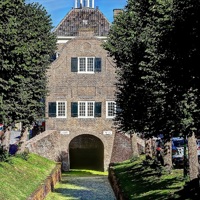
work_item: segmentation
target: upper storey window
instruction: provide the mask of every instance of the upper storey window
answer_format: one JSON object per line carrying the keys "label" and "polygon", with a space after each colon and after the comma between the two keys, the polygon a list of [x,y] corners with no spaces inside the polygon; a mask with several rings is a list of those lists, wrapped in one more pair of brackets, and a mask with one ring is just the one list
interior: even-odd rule
{"label": "upper storey window", "polygon": [[95,59],[91,57],[86,57],[88,58],[78,58],[78,71],[81,72],[94,72],[94,61]]}
{"label": "upper storey window", "polygon": [[67,117],[67,102],[65,101],[58,101],[54,102],[49,102],[48,104],[49,112],[48,110],[49,117],[65,118]]}
{"label": "upper storey window", "polygon": [[71,71],[73,72],[84,73],[88,73],[101,72],[101,58],[89,57],[74,57],[72,58],[71,59]]}
{"label": "upper storey window", "polygon": [[106,118],[114,118],[116,115],[116,102],[114,101],[107,101],[106,104]]}
{"label": "upper storey window", "polygon": [[78,102],[78,106],[79,110],[78,115],[80,118],[83,117],[91,118],[94,117],[94,102]]}
{"label": "upper storey window", "polygon": [[71,116],[73,117],[84,118],[88,118],[101,117],[101,102],[87,101],[80,101],[78,102],[71,102]]}

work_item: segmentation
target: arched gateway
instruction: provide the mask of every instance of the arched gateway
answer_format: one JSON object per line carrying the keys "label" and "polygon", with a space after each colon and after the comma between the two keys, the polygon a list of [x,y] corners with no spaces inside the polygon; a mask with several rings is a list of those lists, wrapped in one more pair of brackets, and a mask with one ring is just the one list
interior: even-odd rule
{"label": "arched gateway", "polygon": [[95,136],[87,134],[83,134],[85,135],[80,135],[76,137],[70,142],[69,147],[69,157],[70,169],[90,169],[95,170],[104,171],[104,146],[101,140]]}
{"label": "arched gateway", "polygon": [[31,153],[36,153],[49,159],[57,161],[62,162],[62,170],[67,171],[74,168],[78,169],[91,169],[103,171],[107,170],[110,163],[113,162],[120,162],[124,160],[129,159],[132,155],[131,140],[123,134],[117,133],[110,135],[106,135],[98,133],[94,134],[90,133],[86,134],[62,134],[55,130],[50,130],[42,133],[25,142],[24,147],[28,148]]}

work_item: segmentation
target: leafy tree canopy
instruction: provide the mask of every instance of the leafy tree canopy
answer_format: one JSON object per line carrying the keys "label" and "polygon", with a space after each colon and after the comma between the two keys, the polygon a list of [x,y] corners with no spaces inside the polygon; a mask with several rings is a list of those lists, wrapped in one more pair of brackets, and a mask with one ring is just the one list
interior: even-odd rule
{"label": "leafy tree canopy", "polygon": [[56,36],[51,32],[52,26],[52,22],[50,17],[44,8],[40,5],[36,3],[26,4],[24,0],[16,0],[12,1],[8,0],[2,0],[0,3],[0,76],[0,119],[4,124],[8,125],[11,123],[20,121],[26,124],[28,124],[44,116],[44,99],[47,92],[46,89],[46,84],[47,80],[46,73],[49,64],[50,56],[55,51],[56,45]]}
{"label": "leafy tree canopy", "polygon": [[123,131],[138,132],[144,132],[148,135],[151,134],[155,135],[161,132],[170,137],[169,133],[191,131],[199,130],[199,79],[200,75],[196,64],[200,51],[199,32],[200,28],[199,24],[200,2],[196,1],[177,0],[173,1],[169,0],[156,0],[158,1],[146,0],[142,1],[138,0],[128,0],[127,5],[124,10],[115,20],[112,27],[107,41],[104,45],[104,47],[114,59],[116,63],[117,77],[118,79],[116,97],[118,106],[121,107],[116,119],[119,125],[119,129]]}

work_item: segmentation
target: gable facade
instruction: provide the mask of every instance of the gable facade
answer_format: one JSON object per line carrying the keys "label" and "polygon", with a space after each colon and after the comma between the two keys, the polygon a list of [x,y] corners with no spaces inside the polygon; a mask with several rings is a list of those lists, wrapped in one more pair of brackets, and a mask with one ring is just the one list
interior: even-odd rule
{"label": "gable facade", "polygon": [[[72,151],[77,158],[79,154],[78,149],[82,147],[82,152],[88,149],[98,153],[92,158],[94,159],[99,156],[101,161],[102,170],[107,170],[108,166],[112,159],[114,141],[115,137],[115,131],[114,120],[116,107],[115,100],[115,81],[116,83],[114,62],[108,55],[107,51],[103,49],[102,45],[109,30],[110,24],[98,9],[84,7],[82,8],[73,8],[55,29],[58,39],[58,49],[57,58],[52,63],[47,73],[48,79],[48,87],[49,93],[46,99],[46,130],[57,130],[61,136],[61,152],[63,165],[66,170],[70,168],[70,161],[72,165]],[[73,160],[73,163],[77,162]]]}

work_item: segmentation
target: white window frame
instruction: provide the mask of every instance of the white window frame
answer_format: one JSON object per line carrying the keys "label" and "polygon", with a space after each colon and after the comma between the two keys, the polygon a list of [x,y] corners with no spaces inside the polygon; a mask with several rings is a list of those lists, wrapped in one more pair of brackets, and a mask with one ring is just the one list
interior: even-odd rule
{"label": "white window frame", "polygon": [[[95,114],[94,111],[95,113],[95,101],[78,101],[78,118],[94,118]],[[92,115],[90,116],[88,116],[89,106],[89,104],[92,104],[92,108],[91,112],[92,110]],[[84,115],[81,115],[80,111],[81,113],[81,104],[85,104],[85,107],[83,111],[84,113]]]}
{"label": "white window frame", "polygon": [[58,52],[56,52],[56,60],[60,55],[60,53]]}
{"label": "white window frame", "polygon": [[[67,118],[67,102],[65,101],[56,101],[56,118]],[[59,110],[62,103],[64,106],[64,110],[62,106],[61,109],[62,114],[59,113]]]}
{"label": "white window frame", "polygon": [[[114,101],[106,101],[106,118],[111,118],[109,119],[115,118],[116,114],[116,102]],[[110,113],[110,105],[108,104],[114,104],[114,108],[113,115],[108,114]]]}
{"label": "white window frame", "polygon": [[[94,73],[95,71],[95,57],[78,57],[78,73]],[[79,60],[84,59],[85,59],[85,70],[83,71],[81,71],[80,67],[81,68],[80,64],[81,66],[81,61]],[[89,69],[89,59],[93,59],[93,62],[91,63],[93,67],[93,68],[90,72]]]}

